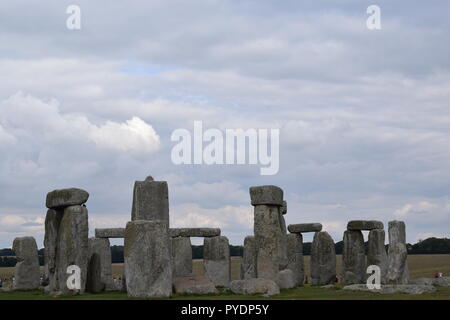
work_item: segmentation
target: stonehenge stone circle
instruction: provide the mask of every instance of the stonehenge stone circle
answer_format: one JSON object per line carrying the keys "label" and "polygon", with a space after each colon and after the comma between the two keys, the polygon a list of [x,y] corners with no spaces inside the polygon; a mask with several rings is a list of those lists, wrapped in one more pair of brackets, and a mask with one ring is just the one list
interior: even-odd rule
{"label": "stonehenge stone circle", "polygon": [[292,224],[288,226],[288,231],[291,233],[299,233],[316,232],[320,232],[322,229],[322,224],[320,223],[304,223],[302,224]]}
{"label": "stonehenge stone circle", "polygon": [[347,225],[347,230],[368,230],[379,229],[383,229],[383,224],[381,221],[369,220],[352,220],[354,221],[349,221]]}
{"label": "stonehenge stone circle", "polygon": [[220,236],[222,231],[218,228],[169,228],[169,233],[171,237],[213,237]]}
{"label": "stonehenge stone circle", "polygon": [[57,290],[58,286],[57,280],[56,257],[57,243],[57,239],[59,228],[63,213],[59,210],[49,209],[47,212],[45,220],[44,253],[44,263],[45,261],[44,270],[44,280],[47,284],[47,291],[53,292]]}
{"label": "stonehenge stone circle", "polygon": [[127,223],[125,232],[124,249],[125,271],[126,285],[128,296],[134,298],[156,298],[169,297],[172,293],[172,275],[170,245],[167,222],[164,220],[135,220]]}
{"label": "stonehenge stone circle", "polygon": [[253,236],[247,236],[244,240],[243,256],[241,265],[240,276],[241,279],[247,279],[256,278],[256,258],[255,237]]}
{"label": "stonehenge stone circle", "polygon": [[333,284],[336,279],[336,260],[335,245],[333,240],[329,234],[323,230],[319,232],[315,233],[313,241],[311,247],[311,256],[310,265],[312,281],[312,285],[322,285]]}
{"label": "stonehenge stone circle", "polygon": [[254,206],[261,205],[266,205],[283,206],[283,190],[277,186],[269,185],[265,185],[267,186],[262,186],[250,187],[251,204]]}
{"label": "stonehenge stone circle", "polygon": [[287,250],[288,262],[287,269],[290,269],[293,273],[295,281],[295,286],[303,285],[304,281],[304,270],[303,247],[303,236],[300,234],[287,234]]}
{"label": "stonehenge stone circle", "polygon": [[131,215],[132,221],[137,220],[164,220],[169,228],[169,211],[168,188],[167,181],[154,181],[152,177],[147,177],[145,181],[136,181],[134,185],[133,196],[132,211]]}
{"label": "stonehenge stone circle", "polygon": [[388,262],[387,252],[385,246],[385,231],[380,229],[374,229],[369,232],[368,240],[367,261],[367,265],[376,265],[380,268],[381,276],[381,283],[384,284],[387,282]]}
{"label": "stonehenge stone circle", "polygon": [[342,257],[343,261],[342,272],[342,279],[344,283],[349,284],[358,284],[363,283],[366,277],[366,260],[364,240],[362,232],[358,230],[348,230],[344,232],[343,243],[343,252]]}
{"label": "stonehenge stone circle", "polygon": [[192,259],[192,252],[191,241],[189,237],[176,237],[171,239],[172,250],[171,248],[173,277],[178,277],[190,275],[192,272],[192,268],[193,264]]}
{"label": "stonehenge stone circle", "polygon": [[57,241],[56,264],[57,268],[58,290],[63,293],[67,293],[71,292],[67,286],[67,279],[69,275],[67,272],[67,267],[71,265],[77,265],[81,270],[81,286],[80,290],[75,290],[75,292],[83,293],[85,289],[88,258],[88,212],[85,206],[76,205],[74,206],[70,206],[65,208],[59,227]]}
{"label": "stonehenge stone circle", "polygon": [[125,228],[96,228],[95,231],[95,237],[98,238],[124,238],[125,230]]}
{"label": "stonehenge stone circle", "polygon": [[217,286],[228,287],[231,279],[230,258],[229,242],[227,238],[223,236],[218,236],[216,237],[204,238],[203,256],[203,260],[205,271],[206,276]]}
{"label": "stonehenge stone circle", "polygon": [[[113,283],[112,276],[112,259],[111,254],[110,243],[108,238],[89,238],[88,243],[89,251],[88,256],[90,261],[95,253],[99,258],[99,263],[96,263],[92,266],[96,267],[100,267],[99,273],[100,277],[99,281],[102,283],[105,290],[113,290],[115,287]],[[91,268],[91,264],[89,264],[88,269],[88,274],[90,270],[92,274],[97,274],[97,271],[92,272]]]}
{"label": "stonehenge stone circle", "polygon": [[40,283],[40,272],[38,256],[38,251],[35,239],[32,237],[18,237],[14,239],[12,248],[15,253],[17,260],[15,268],[15,275],[14,290],[33,290],[38,288]]}
{"label": "stonehenge stone circle", "polygon": [[76,205],[81,205],[87,202],[90,194],[86,191],[81,189],[75,188],[70,188],[68,189],[61,189],[52,191],[47,194],[46,201],[46,206],[50,209],[54,209]]}
{"label": "stonehenge stone circle", "polygon": [[407,284],[409,279],[409,274],[407,262],[406,234],[405,229],[405,223],[402,221],[390,221],[388,230],[389,236],[388,261],[388,281],[392,281],[398,284]]}

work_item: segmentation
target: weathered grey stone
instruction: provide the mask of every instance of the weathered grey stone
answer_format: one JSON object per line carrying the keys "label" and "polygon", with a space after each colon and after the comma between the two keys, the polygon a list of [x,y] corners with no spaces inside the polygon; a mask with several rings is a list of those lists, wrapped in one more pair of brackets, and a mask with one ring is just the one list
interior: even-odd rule
{"label": "weathered grey stone", "polygon": [[204,238],[203,259],[205,271],[206,276],[217,286],[221,286],[228,287],[230,283],[231,276],[229,242],[227,238],[223,236],[216,236],[218,237]]}
{"label": "weathered grey stone", "polygon": [[167,223],[163,220],[136,220],[128,222],[126,226],[124,246],[125,273],[127,292],[129,297],[140,298],[146,298],[169,297],[172,293],[172,275],[170,245],[170,240]]}
{"label": "weathered grey stone", "polygon": [[171,237],[213,237],[220,236],[221,232],[222,231],[218,228],[169,228],[169,233]]}
{"label": "weathered grey stone", "polygon": [[96,228],[95,231],[95,237],[98,238],[124,238],[125,230],[125,228]]}
{"label": "weathered grey stone", "polygon": [[274,281],[268,279],[256,278],[252,278],[254,279],[235,280],[230,283],[230,289],[233,293],[240,294],[250,295],[259,294],[265,296],[270,296],[275,295],[280,293],[280,290],[278,286]]}
{"label": "weathered grey stone", "polygon": [[32,237],[18,237],[14,239],[12,248],[16,255],[17,262],[15,268],[15,275],[14,290],[33,290],[38,288],[40,283],[40,273],[38,257],[38,251],[35,239]]}
{"label": "weathered grey stone", "polygon": [[172,246],[172,267],[173,277],[180,277],[190,275],[192,272],[192,263],[193,265],[192,256],[192,252],[191,241],[189,237],[178,237],[174,238],[171,238]]}
{"label": "weathered grey stone", "polygon": [[[88,259],[88,210],[83,206],[78,205],[65,208],[60,224],[58,232],[57,247],[57,257],[56,261],[58,284],[58,290],[62,293],[82,293],[85,291]],[[67,278],[70,276],[67,273],[67,267],[71,265],[77,265],[81,271],[81,286],[80,290],[70,290],[67,286]]]}
{"label": "weathered grey stone", "polygon": [[[112,261],[110,243],[108,238],[89,238],[88,244],[89,246],[89,251],[88,256],[91,261],[92,255],[97,254],[100,260],[99,263],[94,263],[93,266],[100,267],[100,271],[95,270],[91,270],[91,273],[97,274],[98,271],[100,274],[100,282],[102,283],[105,290],[115,290],[115,286],[112,280]],[[90,261],[89,267],[91,266],[91,262]],[[89,268],[88,269],[89,274]]]}
{"label": "weathered grey stone", "polygon": [[76,188],[70,188],[66,189],[61,189],[52,191],[47,194],[46,200],[46,204],[47,208],[52,209],[84,204],[88,200],[89,196],[88,192],[84,190]]}
{"label": "weathered grey stone", "polygon": [[281,207],[280,208],[281,215],[282,214],[284,215],[287,214],[287,202],[285,201],[283,201],[283,203]]}
{"label": "weathered grey stone", "polygon": [[297,281],[295,276],[292,270],[288,269],[283,270],[279,271],[276,283],[277,283],[280,289],[287,289],[294,288],[296,285]]}
{"label": "weathered grey stone", "polygon": [[280,256],[282,237],[279,208],[278,206],[262,205],[258,205],[254,207],[254,229],[256,253],[256,274],[258,278],[263,278],[276,281],[279,269],[282,263],[280,260]]}
{"label": "weathered grey stone", "polygon": [[251,203],[253,206],[260,205],[270,205],[283,206],[283,190],[277,186],[269,185],[264,186],[260,186],[250,187],[250,191]]}
{"label": "weathered grey stone", "polygon": [[398,284],[407,284],[409,279],[409,274],[407,262],[407,253],[406,242],[405,223],[402,221],[389,221],[389,237],[388,260],[388,275],[387,273],[388,280]]}
{"label": "weathered grey stone", "polygon": [[322,229],[322,224],[320,223],[305,223],[303,224],[292,224],[288,226],[288,231],[291,233],[299,233],[316,232],[320,232]]}
{"label": "weathered grey stone", "polygon": [[279,217],[280,231],[279,245],[278,250],[279,258],[279,270],[282,270],[286,269],[288,263],[287,250],[287,232],[286,225],[284,217],[280,211]]}
{"label": "weathered grey stone", "polygon": [[409,280],[409,284],[427,285],[444,286],[450,286],[450,277],[440,277],[436,278],[418,278]]}
{"label": "weathered grey stone", "polygon": [[63,212],[59,210],[49,209],[47,212],[45,220],[44,253],[44,259],[45,263],[44,268],[44,282],[48,284],[46,290],[49,292],[53,292],[57,290],[58,286],[56,264],[57,237],[60,223],[62,218]]}
{"label": "weathered grey stone", "polygon": [[243,257],[241,265],[241,274],[240,279],[247,279],[256,278],[256,258],[255,237],[253,236],[247,236],[244,240],[244,244]]}
{"label": "weathered grey stone", "polygon": [[132,210],[132,220],[161,220],[166,221],[167,226],[169,226],[169,211],[168,188],[167,181],[154,181],[152,177],[148,177],[145,181],[136,181],[134,186]]}
{"label": "weathered grey stone", "polygon": [[368,242],[367,261],[367,265],[376,265],[380,268],[381,276],[381,283],[384,284],[387,282],[388,260],[387,254],[385,246],[385,231],[380,229],[374,229],[369,232]]}
{"label": "weathered grey stone", "polygon": [[87,274],[86,279],[86,291],[92,293],[97,293],[101,292],[105,290],[105,283],[102,281],[101,272],[102,267],[100,255],[94,252],[89,258]]}
{"label": "weathered grey stone", "polygon": [[343,282],[347,284],[358,284],[363,283],[366,278],[366,261],[364,241],[363,235],[361,231],[357,230],[351,231],[348,230],[344,232],[343,243],[343,251],[342,258],[343,260],[342,277]]}
{"label": "weathered grey stone", "polygon": [[430,285],[411,285],[407,284],[403,285],[381,285],[381,289],[369,289],[366,284],[355,284],[347,286],[343,288],[344,290],[361,291],[369,291],[377,293],[386,294],[394,294],[398,293],[407,294],[419,294],[436,291],[436,288]]}
{"label": "weathered grey stone", "polygon": [[174,292],[179,294],[194,295],[199,295],[212,294],[219,293],[215,286],[213,282],[209,280],[206,276],[189,275],[187,276],[174,278],[173,284]]}
{"label": "weathered grey stone", "polygon": [[369,220],[352,220],[354,221],[349,221],[347,225],[347,230],[365,230],[382,229],[384,228],[383,224],[381,221]]}
{"label": "weathered grey stone", "polygon": [[336,258],[334,241],[328,233],[324,231],[319,232],[315,233],[313,241],[311,247],[311,255],[310,264],[312,283],[314,285],[322,285],[331,284],[336,281]]}
{"label": "weathered grey stone", "polygon": [[288,263],[287,268],[293,271],[295,282],[295,286],[303,285],[304,281],[304,270],[303,247],[303,236],[300,234],[287,234],[287,251]]}

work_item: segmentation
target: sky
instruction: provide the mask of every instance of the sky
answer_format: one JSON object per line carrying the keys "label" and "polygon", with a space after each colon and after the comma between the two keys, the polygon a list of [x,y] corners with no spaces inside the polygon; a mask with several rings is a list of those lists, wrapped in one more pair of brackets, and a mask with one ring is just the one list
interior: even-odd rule
{"label": "sky", "polygon": [[[35,236],[39,247],[43,246],[46,195],[50,190],[73,187],[83,188],[91,194],[88,201],[90,235],[95,228],[124,227],[130,219],[133,183],[149,176],[169,182],[170,227],[219,227],[232,244],[242,244],[245,236],[253,234],[253,209],[250,203],[249,187],[270,184],[280,186],[288,203],[287,224],[321,222],[335,241],[341,241],[348,220],[361,219],[382,220],[386,226],[390,220],[405,220],[408,243],[431,237],[450,237],[450,3],[446,1],[367,1],[167,0],[133,1],[79,0],[4,0],[0,5],[0,247],[10,247],[16,236]],[[202,121],[204,128],[231,129],[276,128],[280,130],[280,168],[276,175],[260,175],[260,165],[175,165],[171,159],[171,133],[178,128],[193,129],[194,121]],[[366,25],[368,5],[377,4],[381,10],[381,30],[369,30]],[[69,30],[66,25],[68,5],[78,5],[81,10],[81,30]],[[312,235],[308,233],[304,241],[311,241]]]}

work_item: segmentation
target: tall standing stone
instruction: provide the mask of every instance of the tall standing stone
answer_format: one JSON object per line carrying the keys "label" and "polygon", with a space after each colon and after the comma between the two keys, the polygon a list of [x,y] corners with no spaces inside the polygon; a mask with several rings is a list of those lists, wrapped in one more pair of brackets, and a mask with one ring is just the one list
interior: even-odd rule
{"label": "tall standing stone", "polygon": [[366,260],[365,251],[364,240],[362,232],[358,230],[352,231],[348,230],[344,232],[343,243],[343,253],[342,257],[343,261],[343,267],[342,274],[343,282],[347,284],[358,284],[363,283],[366,277]]}
{"label": "tall standing stone", "polygon": [[[279,247],[279,270],[282,270],[286,268],[288,263],[287,250],[287,231],[286,224],[284,216],[286,207],[280,207],[279,219],[280,221],[280,237],[279,242],[280,240]],[[287,202],[283,201],[284,205]]]}
{"label": "tall standing stone", "polygon": [[293,271],[295,282],[295,286],[303,285],[304,281],[304,271],[303,248],[303,236],[300,234],[287,234],[287,251],[288,263],[287,268]]}
{"label": "tall standing stone", "polygon": [[[65,208],[60,224],[58,232],[57,247],[57,256],[56,261],[57,271],[57,275],[59,286],[59,291],[66,293],[72,292],[77,293],[83,293],[85,290],[88,259],[88,211],[85,206],[76,205]],[[70,290],[67,286],[67,279],[69,275],[67,272],[67,267],[71,265],[75,265],[79,267],[81,272],[81,286],[79,290]]]}
{"label": "tall standing stone", "polygon": [[205,238],[204,240],[203,255],[205,272],[207,277],[217,286],[221,286],[228,287],[231,279],[230,256],[229,242],[226,236],[218,236],[217,237]]}
{"label": "tall standing stone", "polygon": [[135,298],[154,298],[169,297],[172,293],[172,277],[170,240],[166,221],[162,220],[135,220],[127,223],[125,232],[124,251],[126,284],[128,296]]}
{"label": "tall standing stone", "polygon": [[[93,267],[98,267],[101,269],[99,271],[95,270],[91,270],[92,274],[100,273],[100,280],[103,285],[104,290],[111,290],[115,289],[112,277],[112,260],[111,253],[110,242],[108,238],[89,238],[89,253],[88,255],[91,260],[93,255],[99,256],[99,263],[93,263]],[[89,264],[89,268],[91,268],[91,264]],[[95,287],[98,288],[98,286]]]}
{"label": "tall standing stone", "polygon": [[315,233],[313,241],[311,247],[311,259],[310,261],[311,269],[312,285],[322,285],[331,284],[335,282],[336,278],[336,262],[335,245],[333,240],[329,234],[324,231]]}
{"label": "tall standing stone", "polygon": [[192,274],[192,268],[193,264],[192,257],[192,250],[190,237],[177,237],[171,238],[172,250],[172,263],[173,277],[179,277],[186,276]]}
{"label": "tall standing stone", "polygon": [[57,274],[56,264],[57,242],[57,237],[60,224],[62,218],[63,212],[60,210],[48,209],[45,220],[44,252],[44,263],[45,261],[44,270],[44,280],[47,284],[47,290],[51,292],[56,291],[58,287]]}
{"label": "tall standing stone", "polygon": [[256,255],[256,277],[276,281],[280,267],[286,266],[287,262],[280,258],[286,255],[282,252],[287,248],[283,244],[283,224],[280,218],[282,215],[279,208],[283,206],[283,192],[281,188],[273,186],[250,187],[251,202],[254,207],[254,228]]}
{"label": "tall standing stone", "polygon": [[132,220],[164,220],[169,228],[169,212],[168,189],[167,181],[154,181],[152,177],[147,177],[145,181],[136,181],[134,186],[132,210]]}
{"label": "tall standing stone", "polygon": [[33,290],[38,288],[40,283],[40,273],[38,257],[38,251],[35,239],[32,237],[19,237],[14,239],[12,248],[16,255],[17,261],[15,268],[15,275],[14,290]]}
{"label": "tall standing stone", "polygon": [[369,232],[368,242],[367,261],[367,265],[376,265],[380,268],[381,276],[381,283],[385,284],[387,280],[388,260],[387,253],[385,247],[385,231],[380,229],[374,229]]}
{"label": "tall standing stone", "polygon": [[243,258],[242,260],[240,274],[241,272],[240,279],[249,279],[256,278],[256,258],[255,237],[253,236],[247,236],[244,240]]}
{"label": "tall standing stone", "polygon": [[101,273],[102,265],[100,255],[97,253],[93,253],[89,258],[88,262],[88,266],[86,280],[86,291],[92,293],[99,293],[105,290],[105,284],[102,280]]}
{"label": "tall standing stone", "polygon": [[409,274],[407,262],[406,234],[405,229],[405,223],[402,221],[389,221],[389,237],[388,260],[388,281],[392,281],[398,284],[407,284],[409,279]]}

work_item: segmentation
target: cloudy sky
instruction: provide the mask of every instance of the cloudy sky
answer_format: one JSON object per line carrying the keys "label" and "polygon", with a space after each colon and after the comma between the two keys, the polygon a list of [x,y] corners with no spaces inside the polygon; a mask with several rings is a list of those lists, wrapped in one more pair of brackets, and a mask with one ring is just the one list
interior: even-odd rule
{"label": "cloudy sky", "polygon": [[[56,1],[5,0],[0,6],[0,247],[10,247],[15,236],[34,235],[42,248],[46,193],[56,188],[81,187],[91,194],[88,202],[90,231],[97,227],[123,227],[130,218],[133,183],[150,175],[169,184],[170,220],[173,227],[220,227],[232,244],[241,244],[245,235],[252,234],[253,218],[248,189],[252,185],[274,184],[283,188],[288,205],[287,223],[320,222],[336,241],[341,240],[347,221],[353,219],[404,220],[407,224],[407,239],[412,242],[432,236],[448,237],[450,233],[450,7],[449,1],[360,1],[175,0],[127,1],[86,0]],[[174,165],[171,160],[171,134],[177,127],[192,130],[194,120],[202,120],[204,128],[280,128],[280,169],[277,175],[260,176],[260,165]],[[366,7],[376,3],[381,9],[381,30],[368,30]],[[72,4],[81,7],[81,30],[68,30],[66,8]]]}

